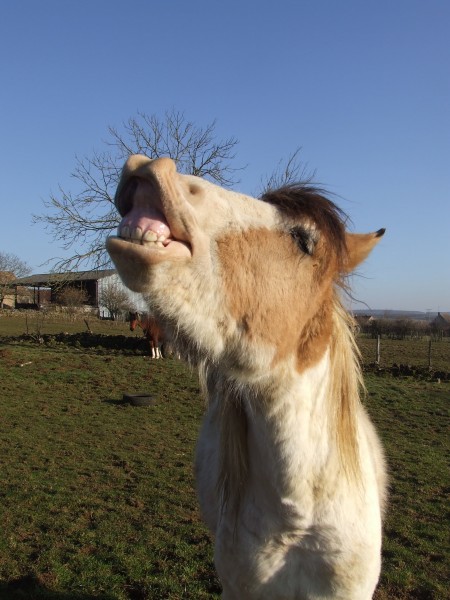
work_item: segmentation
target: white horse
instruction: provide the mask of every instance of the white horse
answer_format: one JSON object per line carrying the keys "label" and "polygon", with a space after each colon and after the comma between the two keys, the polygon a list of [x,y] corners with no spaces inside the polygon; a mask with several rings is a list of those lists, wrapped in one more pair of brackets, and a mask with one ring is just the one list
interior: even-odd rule
{"label": "white horse", "polygon": [[350,234],[345,230],[342,212],[312,187],[290,186],[264,196],[262,201],[228,191],[196,177],[178,174],[173,160],[131,156],[125,165],[116,195],[116,205],[123,218],[116,237],[109,238],[106,246],[126,286],[145,295],[154,314],[199,368],[208,406],[198,444],[196,466],[198,491],[203,517],[214,535],[215,562],[226,600],[371,599],[380,573],[381,521],[386,485],[383,454],[376,433],[360,401],[361,376],[353,333],[353,324],[339,300],[339,290],[348,274],[368,255],[384,233]]}

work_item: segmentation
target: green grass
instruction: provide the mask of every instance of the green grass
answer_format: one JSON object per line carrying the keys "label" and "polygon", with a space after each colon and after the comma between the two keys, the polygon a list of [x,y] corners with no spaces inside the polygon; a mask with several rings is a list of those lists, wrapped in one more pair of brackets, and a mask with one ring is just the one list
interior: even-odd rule
{"label": "green grass", "polygon": [[380,588],[375,598],[381,599],[439,599],[449,598],[449,568],[450,556],[448,523],[450,515],[448,499],[450,492],[449,469],[449,420],[450,384],[440,384],[409,379],[401,380],[373,375],[366,375],[366,382],[369,392],[366,403],[383,440],[390,469],[390,496],[385,527],[384,550],[384,563]]}
{"label": "green grass", "polygon": [[[192,470],[192,454],[202,407],[196,378],[178,361],[152,362],[141,356],[121,356],[107,357],[74,350],[57,351],[22,344],[4,347],[1,351],[0,374],[2,385],[2,424],[0,432],[0,450],[3,461],[0,490],[2,533],[0,549],[0,598],[21,598],[14,585],[29,585],[26,593],[47,599],[47,592],[81,593],[108,598],[210,598],[219,590],[212,565],[210,541],[198,517]],[[158,400],[153,408],[135,408],[121,402],[123,392],[153,392]]]}
{"label": "green grass", "polygon": [[[196,376],[177,360],[150,361],[139,353],[80,348],[60,344],[56,347],[4,338],[0,346],[1,417],[0,428],[0,599],[9,600],[40,598],[50,600],[111,600],[220,598],[220,586],[214,572],[211,541],[199,517],[192,470],[193,454],[203,407]],[[382,579],[375,596],[376,600],[449,599],[448,496],[448,427],[450,384],[378,376],[367,373],[368,406],[383,439],[391,471],[391,496],[386,519]],[[150,408],[137,408],[121,403],[124,392],[153,392],[158,402]]]}

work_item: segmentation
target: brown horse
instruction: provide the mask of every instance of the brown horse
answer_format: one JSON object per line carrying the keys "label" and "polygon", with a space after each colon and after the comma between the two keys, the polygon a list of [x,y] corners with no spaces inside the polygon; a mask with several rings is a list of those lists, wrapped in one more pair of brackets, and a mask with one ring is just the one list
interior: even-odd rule
{"label": "brown horse", "polygon": [[151,352],[150,357],[157,359],[162,358],[161,347],[163,343],[164,337],[163,331],[153,316],[145,316],[141,318],[138,312],[130,312],[130,330],[134,331],[138,325],[141,328],[149,343]]}

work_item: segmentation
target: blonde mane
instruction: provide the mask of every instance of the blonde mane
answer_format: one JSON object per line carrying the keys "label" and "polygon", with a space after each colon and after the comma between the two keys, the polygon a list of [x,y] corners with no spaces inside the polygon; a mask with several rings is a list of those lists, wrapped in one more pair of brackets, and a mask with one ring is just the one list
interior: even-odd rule
{"label": "blonde mane", "polygon": [[330,435],[334,435],[339,453],[341,466],[348,479],[358,481],[360,473],[357,423],[360,404],[360,392],[365,389],[360,364],[360,352],[355,339],[355,323],[353,318],[344,308],[339,298],[335,297],[333,313],[333,329],[330,347],[330,356],[331,368],[329,394],[331,421],[331,428]]}

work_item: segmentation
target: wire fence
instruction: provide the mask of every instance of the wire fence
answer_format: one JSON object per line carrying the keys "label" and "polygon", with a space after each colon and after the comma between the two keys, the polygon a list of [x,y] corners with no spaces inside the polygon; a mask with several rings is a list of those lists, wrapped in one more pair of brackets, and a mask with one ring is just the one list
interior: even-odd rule
{"label": "wire fence", "polygon": [[374,365],[385,368],[403,365],[424,369],[450,372],[450,338],[446,337],[439,339],[428,338],[394,339],[378,336],[370,336],[358,335],[358,342],[364,365]]}

